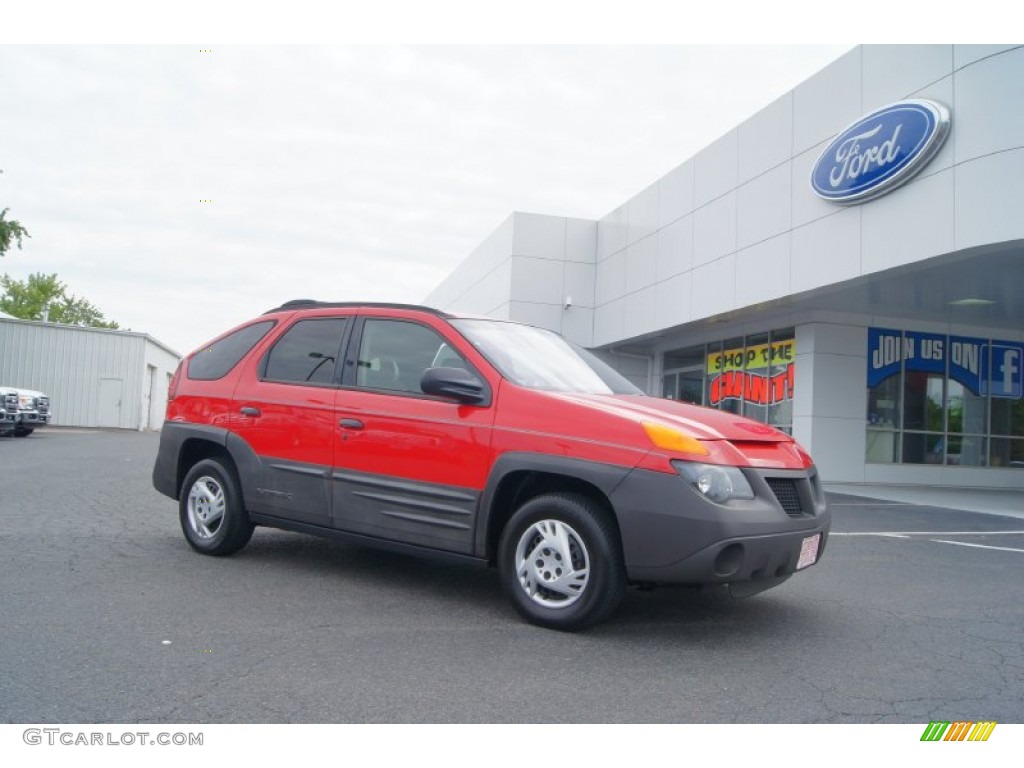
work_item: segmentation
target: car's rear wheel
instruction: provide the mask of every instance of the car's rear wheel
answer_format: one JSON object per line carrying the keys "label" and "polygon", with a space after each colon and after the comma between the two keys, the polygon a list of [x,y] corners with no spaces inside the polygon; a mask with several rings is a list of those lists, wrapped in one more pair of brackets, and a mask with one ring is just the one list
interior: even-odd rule
{"label": "car's rear wheel", "polygon": [[34,428],[28,428],[16,427],[14,430],[14,435],[17,437],[26,437],[33,433]]}
{"label": "car's rear wheel", "polygon": [[194,549],[204,554],[219,556],[234,554],[247,544],[253,532],[253,526],[244,510],[237,480],[233,471],[217,459],[206,459],[197,463],[189,470],[182,486],[179,503],[181,527],[188,542]]}
{"label": "car's rear wheel", "polygon": [[498,567],[503,588],[517,610],[530,622],[550,628],[571,631],[591,626],[607,618],[619,604],[625,591],[626,577],[617,529],[604,508],[584,495],[557,493],[535,497],[516,510],[503,532],[498,551]]}

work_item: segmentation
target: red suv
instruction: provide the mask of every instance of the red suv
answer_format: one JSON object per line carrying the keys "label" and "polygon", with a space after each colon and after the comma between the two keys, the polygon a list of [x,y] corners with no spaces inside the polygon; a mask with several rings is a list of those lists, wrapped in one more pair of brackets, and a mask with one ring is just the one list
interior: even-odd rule
{"label": "red suv", "polygon": [[552,332],[516,323],[451,315],[431,309],[404,305],[329,303],[294,300],[217,338],[185,359],[174,377],[152,481],[158,491],[179,501],[181,527],[190,545],[203,554],[228,555],[245,546],[257,524],[496,568],[507,595],[526,620],[567,631],[595,624],[611,615],[629,583],[729,584],[735,594],[749,595],[776,585],[822,556],[831,517],[812,459],[787,434],[734,414],[646,396],[597,357]]}

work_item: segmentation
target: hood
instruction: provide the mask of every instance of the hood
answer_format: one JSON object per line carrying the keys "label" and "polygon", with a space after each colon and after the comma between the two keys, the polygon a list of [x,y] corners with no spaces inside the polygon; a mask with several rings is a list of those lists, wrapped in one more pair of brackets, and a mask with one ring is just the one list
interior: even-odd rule
{"label": "hood", "polygon": [[772,443],[793,442],[790,436],[768,425],[729,412],[666,399],[640,395],[613,395],[548,392],[549,397],[582,405],[635,421],[656,421],[675,427],[700,440],[727,440],[733,442],[767,442]]}
{"label": "hood", "polygon": [[47,397],[46,393],[39,391],[29,390],[24,388],[14,387],[4,387],[0,386],[0,390],[17,392],[20,396],[37,397]]}

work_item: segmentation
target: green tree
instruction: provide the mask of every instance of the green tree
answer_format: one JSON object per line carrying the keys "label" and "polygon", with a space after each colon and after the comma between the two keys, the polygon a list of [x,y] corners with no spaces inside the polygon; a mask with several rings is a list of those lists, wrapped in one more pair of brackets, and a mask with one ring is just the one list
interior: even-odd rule
{"label": "green tree", "polygon": [[44,307],[49,306],[49,322],[114,329],[120,328],[116,322],[106,320],[102,312],[93,304],[68,292],[65,284],[58,279],[56,274],[32,273],[25,282],[16,280],[7,275],[0,277],[0,288],[4,289],[0,301],[0,310],[20,319],[42,320]]}
{"label": "green tree", "polygon": [[14,241],[20,250],[22,248],[22,237],[31,237],[27,230],[16,220],[11,220],[5,219],[9,209],[5,208],[0,213],[0,256],[2,256],[8,251],[11,245]]}

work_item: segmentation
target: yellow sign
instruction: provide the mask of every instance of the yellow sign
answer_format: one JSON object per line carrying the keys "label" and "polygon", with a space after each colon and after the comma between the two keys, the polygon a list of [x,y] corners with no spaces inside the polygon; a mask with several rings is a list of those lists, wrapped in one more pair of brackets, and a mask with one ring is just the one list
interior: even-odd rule
{"label": "yellow sign", "polygon": [[766,369],[770,363],[778,367],[789,365],[795,362],[795,339],[790,339],[769,344],[762,344],[711,353],[707,355],[707,373],[714,375],[730,371],[739,371]]}

